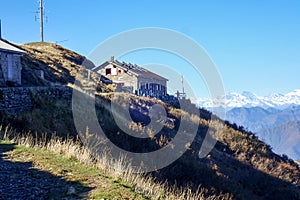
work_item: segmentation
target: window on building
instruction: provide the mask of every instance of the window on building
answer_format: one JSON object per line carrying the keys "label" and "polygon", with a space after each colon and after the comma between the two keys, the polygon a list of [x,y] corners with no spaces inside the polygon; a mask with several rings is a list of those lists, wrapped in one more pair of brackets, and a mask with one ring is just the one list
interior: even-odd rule
{"label": "window on building", "polygon": [[146,83],[140,83],[140,84],[139,88],[143,90],[145,90],[146,89],[145,84]]}
{"label": "window on building", "polygon": [[106,71],[106,75],[112,74],[111,73],[111,68],[107,68]]}
{"label": "window on building", "polygon": [[118,75],[117,71],[117,67],[116,69],[115,67],[111,69],[111,75],[115,76]]}
{"label": "window on building", "polygon": [[150,85],[150,89],[155,90],[155,84],[151,83]]}

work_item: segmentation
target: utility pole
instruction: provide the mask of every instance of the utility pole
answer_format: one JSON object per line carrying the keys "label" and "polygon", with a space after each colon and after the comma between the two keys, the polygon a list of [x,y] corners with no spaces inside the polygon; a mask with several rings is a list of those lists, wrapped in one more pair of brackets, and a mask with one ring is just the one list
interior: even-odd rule
{"label": "utility pole", "polygon": [[43,4],[43,0],[40,0],[39,15],[40,13],[40,38],[41,42],[44,42],[44,11]]}
{"label": "utility pole", "polygon": [[2,31],[1,22],[1,18],[0,20],[0,39],[2,39]]}
{"label": "utility pole", "polygon": [[37,12],[34,13],[39,14],[38,18],[37,16],[35,16],[35,20],[36,22],[39,18],[40,26],[40,41],[43,42],[44,42],[44,19],[46,18],[46,20],[47,22],[47,17],[46,17],[45,16],[45,12],[44,7],[43,0],[39,0],[39,8]]}

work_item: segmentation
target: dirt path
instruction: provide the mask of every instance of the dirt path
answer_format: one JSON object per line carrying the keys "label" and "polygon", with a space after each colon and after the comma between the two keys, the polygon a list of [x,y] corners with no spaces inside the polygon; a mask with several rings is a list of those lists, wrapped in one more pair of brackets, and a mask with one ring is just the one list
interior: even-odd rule
{"label": "dirt path", "polygon": [[136,194],[131,186],[119,180],[114,179],[105,175],[98,170],[90,166],[83,165],[74,159],[68,159],[50,152],[36,149],[17,146],[7,142],[0,141],[0,200],[17,199],[145,199],[142,195]]}

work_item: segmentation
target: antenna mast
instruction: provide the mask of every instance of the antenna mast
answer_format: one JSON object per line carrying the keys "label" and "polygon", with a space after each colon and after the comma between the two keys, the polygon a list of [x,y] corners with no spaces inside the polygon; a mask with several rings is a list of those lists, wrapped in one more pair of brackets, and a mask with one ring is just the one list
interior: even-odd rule
{"label": "antenna mast", "polygon": [[184,85],[183,80],[184,82],[183,75],[181,75],[181,80],[182,88],[182,92],[180,92],[177,90],[176,94],[178,99],[185,99],[186,98],[186,94],[184,89]]}
{"label": "antenna mast", "polygon": [[43,4],[43,0],[40,0],[39,4],[40,3],[39,11],[40,17],[40,38],[41,42],[44,42],[44,11]]}
{"label": "antenna mast", "polygon": [[182,94],[185,94],[184,89],[183,79],[183,75],[181,76],[182,90]]}

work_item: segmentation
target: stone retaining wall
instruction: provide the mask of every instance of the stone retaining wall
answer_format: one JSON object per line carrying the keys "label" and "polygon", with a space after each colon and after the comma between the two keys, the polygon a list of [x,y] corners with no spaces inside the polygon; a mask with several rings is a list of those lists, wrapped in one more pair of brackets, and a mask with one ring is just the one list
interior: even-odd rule
{"label": "stone retaining wall", "polygon": [[9,115],[14,115],[23,112],[28,111],[32,108],[34,100],[34,98],[41,98],[54,99],[52,100],[59,99],[66,99],[71,100],[72,96],[72,88],[59,86],[61,87],[12,87],[0,88],[0,112],[3,112]]}

